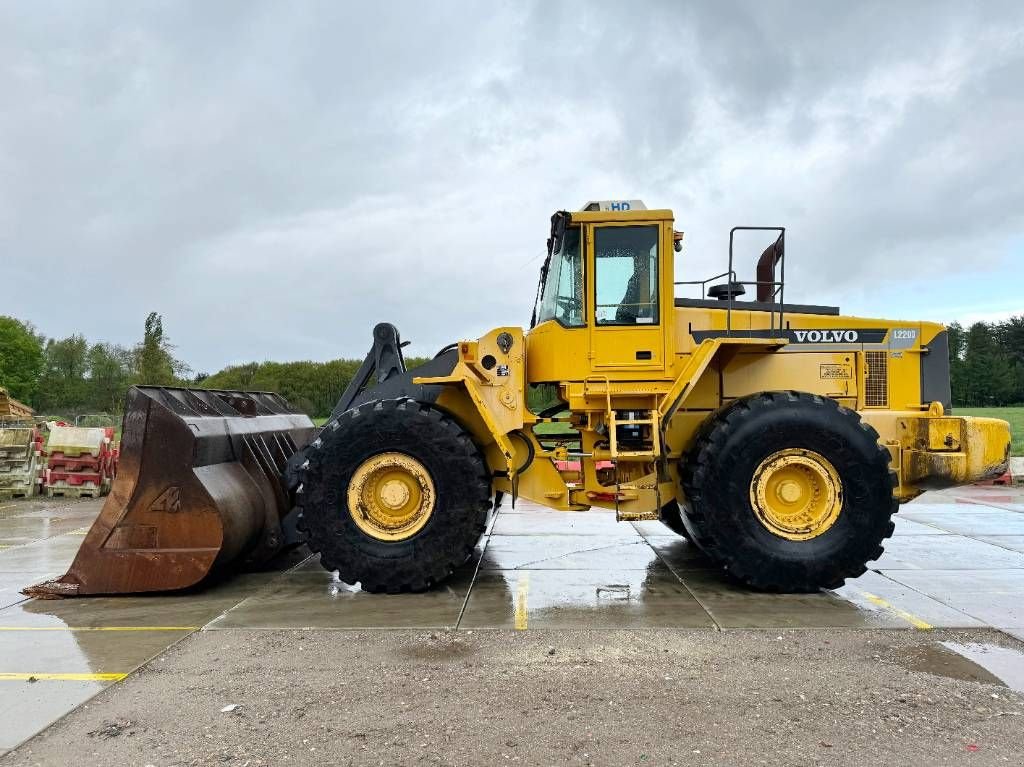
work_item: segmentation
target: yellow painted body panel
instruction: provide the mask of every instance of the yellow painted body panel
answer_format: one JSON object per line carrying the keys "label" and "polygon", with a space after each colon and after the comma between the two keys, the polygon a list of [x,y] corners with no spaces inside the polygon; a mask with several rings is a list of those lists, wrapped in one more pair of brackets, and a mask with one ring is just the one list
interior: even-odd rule
{"label": "yellow painted body panel", "polygon": [[[681,498],[677,466],[707,418],[734,399],[766,391],[794,390],[828,397],[857,412],[877,430],[899,476],[898,497],[908,499],[930,483],[967,483],[998,473],[1008,460],[1009,430],[1005,421],[948,416],[940,403],[922,401],[922,361],[934,343],[941,354],[944,327],[934,323],[835,315],[813,310],[780,313],[747,309],[742,302],[677,306],[674,299],[673,218],[671,211],[593,211],[571,214],[572,226],[580,226],[585,324],[568,328],[553,319],[537,323],[532,329],[497,328],[477,341],[460,343],[460,361],[450,376],[415,381],[449,385],[436,402],[471,430],[489,461],[496,488],[565,511],[599,506],[616,509],[622,519],[655,519],[665,502]],[[659,314],[635,325],[603,325],[597,322],[595,242],[599,230],[628,225],[657,227]],[[550,424],[526,407],[529,387],[547,384],[564,404],[558,422]],[[642,437],[637,444],[618,444],[610,437],[623,425]],[[504,331],[515,338],[507,355],[498,348],[497,338]],[[506,375],[480,365],[486,355],[494,356]]]}

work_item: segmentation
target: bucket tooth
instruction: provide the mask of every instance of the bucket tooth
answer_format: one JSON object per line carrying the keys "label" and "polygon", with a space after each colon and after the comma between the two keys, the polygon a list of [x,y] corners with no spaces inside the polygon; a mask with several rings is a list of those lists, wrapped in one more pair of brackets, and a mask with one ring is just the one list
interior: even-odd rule
{"label": "bucket tooth", "polygon": [[126,398],[119,470],[101,512],[86,535],[71,567],[63,577],[24,589],[25,595],[46,598],[177,590],[198,584],[214,569],[258,566],[278,552],[284,543],[280,520],[290,511],[290,500],[280,474],[289,457],[311,440],[315,429],[308,417],[295,411],[282,397],[272,393],[133,386]]}

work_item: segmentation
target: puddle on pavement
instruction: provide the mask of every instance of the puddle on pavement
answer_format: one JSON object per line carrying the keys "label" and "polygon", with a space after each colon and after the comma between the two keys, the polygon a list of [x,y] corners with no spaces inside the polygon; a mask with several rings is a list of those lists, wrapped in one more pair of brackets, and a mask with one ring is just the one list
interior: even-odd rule
{"label": "puddle on pavement", "polygon": [[1018,692],[1024,693],[1024,653],[1014,649],[991,644],[943,642],[943,646],[983,668],[996,677],[1006,686]]}
{"label": "puddle on pavement", "polygon": [[987,643],[962,643],[945,641],[911,648],[897,653],[896,662],[901,666],[912,671],[920,671],[957,680],[978,682],[1000,685],[1024,693],[1024,652]]}

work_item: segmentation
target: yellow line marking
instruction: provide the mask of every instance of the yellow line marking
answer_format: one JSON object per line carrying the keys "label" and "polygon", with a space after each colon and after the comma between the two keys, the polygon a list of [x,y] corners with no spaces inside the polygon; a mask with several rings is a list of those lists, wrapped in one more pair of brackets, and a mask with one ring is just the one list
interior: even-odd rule
{"label": "yellow line marking", "polygon": [[83,536],[87,534],[89,529],[88,527],[82,527],[84,528],[79,528],[71,531],[67,534],[74,535],[79,535]]}
{"label": "yellow line marking", "polygon": [[514,626],[515,630],[526,630],[528,627],[528,615],[527,600],[529,588],[529,573],[522,573],[519,578],[517,585],[515,603]]}
{"label": "yellow line marking", "polygon": [[128,673],[24,673],[0,672],[0,681],[120,681],[126,677]]}
{"label": "yellow line marking", "polygon": [[114,626],[82,627],[54,626],[34,627],[0,626],[0,631],[193,631],[198,630],[200,626]]}
{"label": "yellow line marking", "polygon": [[867,592],[862,592],[866,598],[872,603],[889,611],[902,618],[919,630],[930,630],[935,627],[910,613],[897,608],[882,598]]}

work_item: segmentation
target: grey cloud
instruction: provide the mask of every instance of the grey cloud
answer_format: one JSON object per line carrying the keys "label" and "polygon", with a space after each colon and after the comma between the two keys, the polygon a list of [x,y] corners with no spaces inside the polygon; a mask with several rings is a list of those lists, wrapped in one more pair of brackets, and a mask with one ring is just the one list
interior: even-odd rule
{"label": "grey cloud", "polygon": [[680,266],[690,277],[720,270],[730,225],[784,222],[791,230],[792,290],[839,301],[863,298],[884,264],[925,255],[939,273],[971,266],[995,270],[1022,233],[1024,156],[1019,148],[1024,70],[1024,14],[1016,4],[663,3],[640,7],[600,2],[473,5],[451,2],[381,6],[329,3],[5,4],[0,14],[0,246],[6,267],[33,291],[4,295],[3,312],[30,319],[46,333],[128,342],[139,336],[146,311],[160,310],[181,354],[200,370],[248,359],[362,355],[373,323],[390,318],[426,354],[454,338],[527,321],[549,213],[597,197],[632,196],[675,209],[689,246]]}

